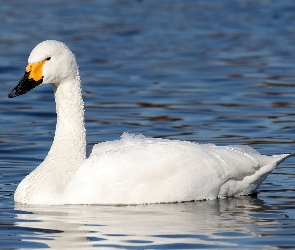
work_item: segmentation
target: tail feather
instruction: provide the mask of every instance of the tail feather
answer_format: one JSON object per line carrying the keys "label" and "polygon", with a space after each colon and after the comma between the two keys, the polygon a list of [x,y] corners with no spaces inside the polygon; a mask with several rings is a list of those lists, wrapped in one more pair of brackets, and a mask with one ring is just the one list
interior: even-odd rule
{"label": "tail feather", "polygon": [[266,165],[263,165],[253,174],[245,177],[241,180],[230,180],[221,186],[220,191],[218,196],[219,198],[226,197],[235,196],[248,195],[256,192],[256,191],[260,185],[265,179],[279,164],[285,160],[290,157],[295,156],[295,152],[290,154],[273,155],[274,161]]}

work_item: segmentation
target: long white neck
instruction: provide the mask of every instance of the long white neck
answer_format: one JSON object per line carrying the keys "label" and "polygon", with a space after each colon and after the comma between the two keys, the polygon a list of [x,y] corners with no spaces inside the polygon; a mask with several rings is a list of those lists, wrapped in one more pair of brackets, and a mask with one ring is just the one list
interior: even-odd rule
{"label": "long white neck", "polygon": [[57,85],[53,85],[55,95],[57,119],[56,131],[55,132],[54,141],[48,154],[44,162],[49,161],[58,162],[60,170],[67,173],[67,178],[71,178],[86,157],[86,135],[84,123],[84,105],[82,97],[80,81],[80,77],[77,75],[72,79],[68,79]]}

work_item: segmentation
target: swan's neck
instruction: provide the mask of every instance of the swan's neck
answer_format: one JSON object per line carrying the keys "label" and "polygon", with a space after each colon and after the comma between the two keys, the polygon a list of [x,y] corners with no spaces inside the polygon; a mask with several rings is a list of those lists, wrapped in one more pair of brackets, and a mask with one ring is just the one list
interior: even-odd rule
{"label": "swan's neck", "polygon": [[55,95],[57,119],[56,131],[55,132],[54,141],[48,154],[43,164],[55,164],[59,171],[66,173],[66,178],[71,178],[79,167],[86,157],[86,136],[84,122],[84,105],[82,97],[80,82],[80,78],[77,74],[73,79],[68,79],[57,85],[53,85]]}
{"label": "swan's neck", "polygon": [[44,161],[40,166],[41,168],[46,169],[53,173],[54,172],[60,176],[60,183],[62,186],[66,186],[82,163],[86,157],[86,136],[84,122],[84,105],[82,97],[80,81],[80,77],[77,75],[72,79],[68,79],[60,83],[53,86],[55,96],[57,119],[56,129],[53,143],[47,156]]}

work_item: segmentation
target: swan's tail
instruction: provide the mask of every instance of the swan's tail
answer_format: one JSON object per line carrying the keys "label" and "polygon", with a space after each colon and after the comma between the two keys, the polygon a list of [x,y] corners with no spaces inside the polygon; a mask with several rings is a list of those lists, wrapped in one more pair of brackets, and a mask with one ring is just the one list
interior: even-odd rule
{"label": "swan's tail", "polygon": [[254,174],[246,176],[241,180],[230,180],[223,185],[220,190],[218,198],[226,197],[247,195],[255,193],[260,185],[265,179],[279,164],[285,160],[290,157],[295,156],[295,152],[290,154],[285,154],[269,156],[265,156],[261,155],[262,157],[259,162],[260,167]]}
{"label": "swan's tail", "polygon": [[277,165],[278,165],[286,159],[290,157],[291,157],[295,156],[295,152],[293,153],[287,154],[275,155],[272,157],[277,157],[281,159],[279,160]]}

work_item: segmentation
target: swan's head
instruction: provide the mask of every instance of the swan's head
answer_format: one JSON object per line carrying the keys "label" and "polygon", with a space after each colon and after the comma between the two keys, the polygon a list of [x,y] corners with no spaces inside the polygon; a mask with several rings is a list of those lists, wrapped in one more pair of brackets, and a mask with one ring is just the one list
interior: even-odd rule
{"label": "swan's head", "polygon": [[58,85],[64,80],[70,77],[76,76],[78,69],[75,57],[69,48],[63,43],[58,41],[52,40],[48,40],[40,43],[33,49],[28,59],[28,63],[25,74],[19,83],[11,92],[8,96],[12,98],[26,93],[37,86],[41,84],[45,84],[50,83]]}

